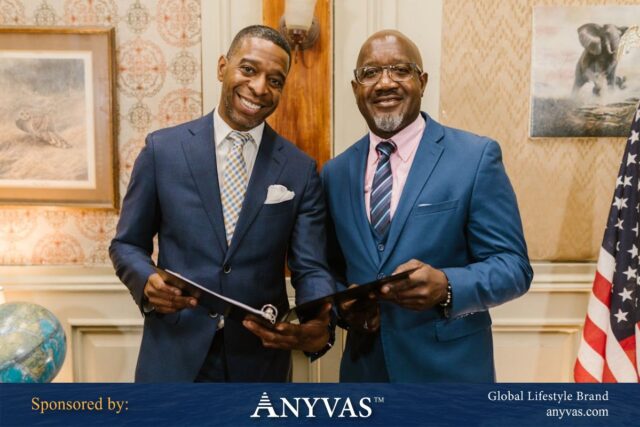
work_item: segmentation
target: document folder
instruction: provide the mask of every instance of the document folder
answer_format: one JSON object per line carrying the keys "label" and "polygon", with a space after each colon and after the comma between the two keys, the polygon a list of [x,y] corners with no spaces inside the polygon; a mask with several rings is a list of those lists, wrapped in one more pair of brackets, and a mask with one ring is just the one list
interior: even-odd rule
{"label": "document folder", "polygon": [[164,281],[170,285],[178,288],[182,291],[184,296],[190,296],[197,299],[199,305],[207,309],[212,313],[218,313],[240,322],[249,317],[267,327],[271,328],[278,322],[289,322],[297,320],[303,323],[318,316],[323,306],[329,303],[335,307],[346,301],[364,298],[372,292],[377,293],[383,285],[395,282],[406,278],[418,268],[413,269],[360,285],[301,304],[288,310],[279,309],[271,304],[267,304],[259,309],[252,307],[234,299],[224,296],[188,279],[180,274],[167,269],[154,267],[155,271],[161,276]]}

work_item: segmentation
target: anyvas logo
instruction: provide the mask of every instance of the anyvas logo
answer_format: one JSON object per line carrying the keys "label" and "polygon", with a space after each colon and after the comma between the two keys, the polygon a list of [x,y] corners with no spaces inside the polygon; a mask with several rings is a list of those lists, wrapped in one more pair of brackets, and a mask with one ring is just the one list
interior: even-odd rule
{"label": "anyvas logo", "polygon": [[268,418],[282,418],[293,417],[297,418],[301,417],[314,418],[319,414],[325,414],[330,418],[369,418],[372,414],[371,402],[383,403],[384,399],[380,397],[363,397],[354,404],[351,398],[333,397],[307,397],[279,398],[281,404],[273,405],[267,392],[263,392],[258,404],[251,418],[261,418],[263,414]]}

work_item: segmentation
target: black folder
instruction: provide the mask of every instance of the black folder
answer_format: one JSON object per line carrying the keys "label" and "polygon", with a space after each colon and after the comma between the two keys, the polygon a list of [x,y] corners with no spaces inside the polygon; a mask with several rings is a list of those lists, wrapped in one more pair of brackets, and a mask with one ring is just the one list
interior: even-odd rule
{"label": "black folder", "polygon": [[378,293],[383,285],[393,283],[406,278],[419,268],[414,268],[403,272],[343,290],[333,294],[303,303],[291,309],[287,314],[286,321],[291,321],[297,318],[302,323],[317,316],[324,305],[331,303],[335,308],[345,301],[367,298],[370,293]]}
{"label": "black folder", "polygon": [[153,267],[165,282],[180,289],[184,296],[190,296],[198,299],[198,304],[213,313],[218,313],[240,322],[249,317],[267,327],[271,328],[278,322],[289,322],[297,320],[303,323],[316,317],[324,306],[329,303],[335,306],[349,300],[365,298],[372,292],[377,293],[383,285],[395,282],[406,278],[418,268],[413,269],[354,287],[301,304],[288,310],[267,304],[259,309],[250,306],[238,301],[215,292],[173,271]]}

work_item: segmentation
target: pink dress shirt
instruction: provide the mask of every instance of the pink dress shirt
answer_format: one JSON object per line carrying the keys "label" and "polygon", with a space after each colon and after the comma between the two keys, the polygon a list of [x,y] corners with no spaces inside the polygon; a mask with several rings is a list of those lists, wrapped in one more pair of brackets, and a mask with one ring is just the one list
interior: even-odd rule
{"label": "pink dress shirt", "polygon": [[[391,154],[390,159],[392,174],[392,189],[390,213],[392,219],[398,204],[419,144],[426,126],[426,122],[420,114],[417,119],[408,126],[399,132],[390,139],[394,141],[398,148],[395,152]],[[379,156],[376,150],[377,144],[384,140],[370,131],[370,144],[365,175],[364,192],[366,213],[370,222],[370,205],[371,189]]]}

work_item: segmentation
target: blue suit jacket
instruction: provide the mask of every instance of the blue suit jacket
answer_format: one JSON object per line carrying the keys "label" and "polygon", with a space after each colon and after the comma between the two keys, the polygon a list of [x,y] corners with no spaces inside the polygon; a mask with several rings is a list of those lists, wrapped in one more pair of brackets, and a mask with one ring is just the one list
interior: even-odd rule
{"label": "blue suit jacket", "polygon": [[[268,303],[287,309],[288,301],[285,285],[285,263],[287,258],[298,303],[334,292],[334,284],[326,265],[325,204],[315,162],[305,154],[266,125],[232,243],[227,247],[216,166],[212,112],[206,116],[188,123],[151,133],[134,166],[116,234],[110,246],[110,255],[118,275],[128,288],[137,304],[141,307],[144,286],[152,271],[153,237],[158,234],[158,266],[176,271],[213,290],[258,308]],[[144,331],[136,372],[136,381],[193,381],[202,365],[216,331],[217,320],[200,307],[164,316],[154,312],[145,316]],[[259,339],[237,322],[228,319],[224,328],[227,364],[231,381],[287,381],[290,373],[290,352],[263,348]],[[272,184],[283,185],[296,194],[293,200],[276,204],[264,204],[268,188]]]}
{"label": "blue suit jacket", "polygon": [[[391,381],[494,381],[494,372],[490,314],[487,309],[522,295],[527,291],[533,276],[528,259],[516,198],[502,164],[500,148],[495,141],[441,125],[422,112],[427,123],[396,211],[393,217],[385,248],[381,251],[376,246],[365,211],[364,196],[364,177],[370,137],[365,136],[342,154],[326,164],[321,173],[338,247],[331,250],[334,255],[330,263],[343,283],[363,283],[391,273],[397,266],[414,258],[443,270],[452,285],[453,309],[448,320],[437,309],[415,312],[384,301],[381,305],[381,338],[386,366]],[[355,362],[350,358],[352,340],[347,340],[347,347],[342,360],[342,372],[349,371]]]}

